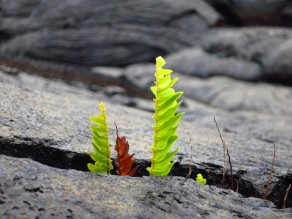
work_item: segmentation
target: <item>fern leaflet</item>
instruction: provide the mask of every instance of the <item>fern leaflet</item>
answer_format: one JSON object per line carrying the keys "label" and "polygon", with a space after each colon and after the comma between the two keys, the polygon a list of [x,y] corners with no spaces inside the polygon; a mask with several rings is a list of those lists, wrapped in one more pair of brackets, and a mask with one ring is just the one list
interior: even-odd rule
{"label": "fern leaflet", "polygon": [[166,63],[164,59],[161,56],[156,58],[156,67],[155,78],[156,76],[155,86],[151,87],[152,92],[155,96],[154,103],[155,112],[153,116],[154,121],[153,132],[154,130],[153,140],[153,144],[151,147],[153,154],[151,158],[151,167],[148,167],[147,169],[151,176],[167,176],[171,169],[174,164],[171,160],[180,148],[170,151],[174,142],[179,138],[176,134],[176,130],[179,124],[181,118],[184,112],[176,114],[177,109],[181,103],[177,101],[179,97],[184,93],[182,92],[175,92],[175,90],[171,87],[177,82],[178,78],[171,79],[172,70],[162,68]]}
{"label": "fern leaflet", "polygon": [[134,154],[130,155],[128,152],[129,150],[129,146],[128,142],[124,136],[120,137],[117,135],[115,150],[117,151],[117,162],[116,160],[117,171],[118,175],[123,176],[133,176],[137,170],[138,168],[138,166],[132,168],[133,163],[135,162],[134,157],[133,159]]}
{"label": "fern leaflet", "polygon": [[100,112],[101,113],[95,116],[91,116],[89,119],[95,124],[95,126],[91,125],[89,127],[92,132],[92,145],[94,149],[94,152],[90,152],[89,154],[91,158],[95,161],[94,165],[90,163],[87,164],[89,170],[93,172],[96,172],[106,174],[110,174],[110,172],[113,168],[112,161],[109,156],[110,156],[110,145],[108,139],[108,133],[107,116],[105,112],[105,107],[103,102],[102,101],[99,105]]}

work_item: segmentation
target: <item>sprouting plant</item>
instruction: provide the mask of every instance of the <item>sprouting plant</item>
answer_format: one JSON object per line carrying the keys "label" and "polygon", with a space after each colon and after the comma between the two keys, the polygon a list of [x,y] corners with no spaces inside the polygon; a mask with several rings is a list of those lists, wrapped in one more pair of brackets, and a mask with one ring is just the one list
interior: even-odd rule
{"label": "sprouting plant", "polygon": [[[153,154],[151,158],[151,167],[146,168],[151,176],[167,176],[174,164],[171,160],[180,148],[171,151],[172,146],[178,138],[176,131],[180,122],[180,120],[184,112],[176,114],[177,110],[181,103],[177,101],[184,92],[175,92],[175,90],[171,87],[177,82],[178,78],[171,79],[172,70],[162,68],[166,63],[162,57],[157,57],[156,60],[155,86],[150,88],[155,96],[154,103],[155,112],[153,116],[154,122],[153,131],[154,129],[153,140],[153,144],[151,147]],[[99,104],[100,110],[100,115],[90,117],[90,120],[97,125],[88,127],[92,130],[92,144],[94,148],[94,152],[89,153],[90,157],[95,161],[94,165],[90,163],[88,165],[88,169],[93,172],[109,174],[113,168],[111,159],[110,158],[110,145],[108,139],[107,117],[105,113],[105,108],[102,102]],[[117,132],[117,137],[115,149],[117,150],[117,165],[118,169],[117,173],[120,175],[132,175],[136,172],[137,167],[131,169],[134,161],[133,156],[128,154],[129,145],[125,137],[119,137]]]}
{"label": "sprouting plant", "polygon": [[110,172],[113,168],[112,161],[109,156],[110,156],[111,152],[110,151],[110,145],[108,139],[108,133],[107,116],[105,112],[105,107],[103,102],[102,101],[99,105],[100,112],[101,113],[95,116],[91,116],[89,119],[95,124],[95,126],[91,125],[89,127],[92,132],[92,143],[94,150],[94,152],[90,152],[89,154],[91,158],[95,161],[95,164],[88,163],[88,169],[93,172],[96,172],[106,174],[110,174]]}
{"label": "sprouting plant", "polygon": [[201,184],[206,185],[207,182],[206,179],[203,178],[202,174],[197,174],[196,181]]}
{"label": "sprouting plant", "polygon": [[137,170],[139,166],[138,164],[136,167],[132,168],[133,163],[135,162],[134,157],[133,159],[134,154],[130,155],[128,152],[129,150],[129,146],[128,141],[127,141],[125,136],[119,137],[118,132],[117,125],[116,128],[116,136],[117,134],[115,149],[117,152],[117,158],[116,162],[117,170],[117,174],[121,176],[133,176]]}
{"label": "sprouting plant", "polygon": [[178,78],[171,79],[172,70],[162,68],[166,63],[164,59],[161,56],[156,58],[156,70],[155,75],[156,79],[155,84],[151,89],[154,95],[155,95],[154,104],[155,111],[153,117],[154,121],[153,132],[154,130],[153,141],[153,145],[150,147],[153,153],[151,158],[151,167],[148,167],[147,169],[151,176],[167,176],[171,169],[174,164],[171,160],[180,148],[170,151],[174,142],[179,138],[176,134],[176,130],[180,122],[180,119],[184,113],[175,114],[181,102],[177,101],[179,97],[184,93],[182,92],[175,92],[175,90],[171,87],[177,82]]}

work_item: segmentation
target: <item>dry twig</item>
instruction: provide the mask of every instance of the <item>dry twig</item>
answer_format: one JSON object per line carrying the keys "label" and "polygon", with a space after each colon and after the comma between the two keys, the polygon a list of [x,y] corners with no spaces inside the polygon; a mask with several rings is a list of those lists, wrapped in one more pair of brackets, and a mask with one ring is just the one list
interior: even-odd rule
{"label": "dry twig", "polygon": [[290,183],[286,191],[286,192],[283,203],[283,208],[286,208],[286,203],[287,199],[291,186],[291,185]]}
{"label": "dry twig", "polygon": [[216,185],[215,176],[214,178],[214,174],[211,170],[212,181],[213,179],[213,184]]}
{"label": "dry twig", "polygon": [[234,192],[234,183],[232,167],[231,158],[229,152],[229,151],[223,138],[217,122],[215,118],[215,115],[214,117],[214,121],[216,125],[218,131],[222,144],[224,152],[224,164],[222,183],[222,187],[224,184],[225,179],[226,163],[226,153],[228,157],[228,162],[229,162],[231,178],[230,177],[231,188]]}
{"label": "dry twig", "polygon": [[264,193],[264,199],[267,199],[269,191],[270,186],[272,179],[272,174],[274,170],[274,164],[276,156],[275,149],[275,144],[273,145],[274,149],[272,164],[269,175],[268,180]]}

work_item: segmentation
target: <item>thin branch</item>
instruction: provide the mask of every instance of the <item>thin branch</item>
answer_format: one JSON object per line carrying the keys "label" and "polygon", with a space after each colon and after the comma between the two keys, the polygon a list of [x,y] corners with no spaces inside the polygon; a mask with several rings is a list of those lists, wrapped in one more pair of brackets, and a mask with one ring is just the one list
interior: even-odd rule
{"label": "thin branch", "polygon": [[118,128],[116,122],[114,120],[114,124],[116,128],[116,136],[118,137],[119,136],[118,133]]}
{"label": "thin branch", "polygon": [[214,174],[211,170],[212,181],[213,179],[213,184],[216,185],[215,176],[214,178]]}
{"label": "thin branch", "polygon": [[191,144],[190,148],[191,152],[190,154],[189,169],[188,176],[187,174],[186,179],[190,179],[191,178],[192,170],[192,165],[191,167],[192,159],[192,152],[193,148]]}
{"label": "thin branch", "polygon": [[225,180],[226,168],[226,146],[225,141],[224,141],[220,131],[219,127],[215,118],[215,116],[213,117],[214,119],[214,121],[216,125],[220,138],[222,143],[224,156],[224,160],[223,171],[222,186],[223,188]]}
{"label": "thin branch", "polygon": [[222,187],[224,184],[225,179],[226,163],[226,155],[227,153],[230,168],[230,172],[231,176],[230,180],[231,186],[231,188],[234,192],[234,183],[232,167],[231,158],[229,152],[229,151],[223,138],[217,122],[215,118],[215,115],[214,117],[214,121],[216,125],[218,131],[222,144],[224,152],[224,165],[223,170]]}
{"label": "thin branch", "polygon": [[273,145],[274,149],[273,156],[272,164],[269,175],[267,183],[264,194],[264,199],[267,199],[269,191],[270,186],[272,179],[272,175],[274,168],[274,164],[276,156],[275,148],[275,144]]}
{"label": "thin branch", "polygon": [[232,167],[231,158],[229,152],[229,150],[226,146],[227,157],[228,155],[230,169],[231,179],[230,180],[231,184],[231,188],[234,192],[234,183],[233,174]]}
{"label": "thin branch", "polygon": [[284,196],[283,208],[286,208],[286,203],[287,199],[291,186],[291,185],[290,183],[286,191],[285,198]]}

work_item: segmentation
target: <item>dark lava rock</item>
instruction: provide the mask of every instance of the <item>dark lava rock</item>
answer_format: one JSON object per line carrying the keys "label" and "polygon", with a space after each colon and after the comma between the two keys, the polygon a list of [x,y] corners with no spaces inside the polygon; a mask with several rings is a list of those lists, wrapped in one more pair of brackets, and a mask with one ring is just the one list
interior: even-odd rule
{"label": "dark lava rock", "polygon": [[132,83],[130,84],[135,84],[138,88],[139,89],[144,92],[147,96],[152,97],[152,93],[150,89],[151,85],[152,87],[154,83],[154,79],[155,67],[152,63],[147,63],[145,64],[135,64],[131,65],[126,68],[125,67],[124,73],[125,77]]}
{"label": "dark lava rock", "polygon": [[[120,134],[126,136],[130,144],[131,149],[140,165],[138,176],[148,175],[145,169],[149,164],[149,158],[151,154],[150,147],[152,143],[152,114],[117,104],[117,101],[99,92],[95,94],[82,88],[68,88],[58,91],[58,87],[63,85],[48,80],[35,77],[34,82],[36,88],[29,88],[22,72],[17,75],[2,78],[6,81],[0,83],[0,119],[0,148],[1,154],[16,157],[30,158],[41,163],[57,168],[67,169],[86,170],[86,164],[91,161],[87,153],[92,150],[90,130],[86,127],[90,124],[88,117],[98,112],[97,106],[98,102],[105,101],[110,127],[110,141],[113,147],[115,140],[115,132],[114,121],[118,125]],[[272,113],[245,109],[234,111],[225,111],[201,104],[186,98],[185,109],[186,113],[183,120],[183,124],[178,131],[180,138],[174,147],[180,147],[180,151],[175,157],[176,164],[171,174],[175,176],[187,176],[190,163],[193,170],[192,178],[199,172],[203,173],[209,184],[221,185],[224,158],[220,141],[213,119],[214,114],[217,118],[230,152],[232,161],[234,178],[238,181],[238,191],[246,197],[254,196],[263,197],[271,166],[273,153],[273,141],[281,140],[276,145],[276,154],[279,159],[275,161],[273,177],[269,192],[269,197],[277,206],[281,206],[285,192],[291,180],[287,177],[291,166],[291,117],[289,113],[276,112]],[[227,178],[224,187],[229,188],[230,171],[227,167]],[[51,83],[55,83],[54,92],[49,90]],[[122,90],[112,90],[111,94],[120,93]],[[189,160],[191,152],[193,154],[192,161]],[[20,77],[22,84],[16,82]],[[291,202],[289,197],[288,206]],[[186,87],[189,85],[185,82]]]}
{"label": "dark lava rock", "polygon": [[255,83],[243,82],[232,79],[221,77],[214,77],[207,80],[197,79],[179,74],[175,75],[180,78],[179,82],[176,85],[177,89],[185,91],[185,96],[211,106],[229,111],[248,111],[261,113],[280,114],[288,116],[292,116],[292,88],[278,85],[276,86],[265,83]]}
{"label": "dark lava rock", "polygon": [[273,52],[268,55],[264,63],[265,71],[265,76],[268,78],[273,79],[279,81],[283,81],[287,79],[288,77],[290,83],[292,84],[292,64],[291,60],[290,55],[292,51],[292,39],[289,39],[281,45],[276,48]]}
{"label": "dark lava rock", "polygon": [[[288,84],[292,84],[291,66],[290,65],[291,61],[290,56],[287,55],[291,49],[290,42],[292,38],[292,32],[290,29],[254,27],[249,28],[235,29],[219,29],[207,32],[209,33],[202,39],[202,44],[205,51],[209,53],[215,54],[221,58],[227,58],[242,59],[252,63],[256,63],[260,66],[262,66],[261,73],[261,78],[273,82],[279,82]],[[234,77],[240,78],[236,75],[237,70],[234,70]],[[249,72],[244,74],[250,74]],[[243,80],[244,76],[241,77]],[[228,71],[229,73],[232,69]]]}
{"label": "dark lava rock", "polygon": [[[181,90],[185,92],[184,96],[212,107],[226,110],[232,112],[240,112],[244,111],[260,113],[283,115],[288,117],[292,115],[292,89],[289,87],[264,83],[254,83],[238,81],[230,78],[218,77],[214,77],[207,79],[202,79],[185,75],[179,73],[175,73],[174,76],[180,79],[175,86],[177,90]],[[149,88],[153,85],[153,75],[155,71],[153,64],[135,64],[126,68],[124,74],[133,85],[135,83],[140,91],[143,91],[150,96],[151,92]],[[192,66],[197,61],[195,60],[188,59],[187,63]],[[183,68],[187,70],[187,64],[176,62]],[[169,67],[180,68],[172,65],[170,61],[167,65]],[[214,64],[209,63],[209,67]],[[185,52],[181,52],[182,55]]]}
{"label": "dark lava rock", "polygon": [[182,0],[178,3],[174,0],[147,1],[143,0],[129,0],[125,1],[113,0],[105,0],[101,1],[89,0],[85,2],[81,0],[66,0],[61,2],[57,0],[44,1],[40,0],[26,0],[20,1],[12,0],[10,1],[1,1],[0,22],[1,35],[0,40],[0,53],[2,57],[13,56],[23,56],[33,58],[73,64],[91,66],[102,65],[115,66],[144,61],[152,61],[155,57],[183,49],[197,44],[197,31],[205,31],[211,26],[215,26],[220,19],[220,15],[206,3],[200,0]]}
{"label": "dark lava rock", "polygon": [[222,57],[208,53],[199,48],[193,48],[180,51],[172,54],[166,57],[167,66],[175,71],[183,73],[188,75],[201,77],[204,78],[218,75],[227,76],[246,81],[255,81],[260,79],[262,72],[260,65],[252,61],[241,59],[243,58],[231,57]]}
{"label": "dark lava rock", "polygon": [[213,186],[203,186],[191,180],[186,181],[179,177],[145,177],[141,178],[109,176],[80,172],[73,170],[61,170],[42,165],[29,159],[18,159],[0,155],[0,169],[1,173],[0,184],[0,218],[7,218],[119,218],[225,218],[270,218],[291,217],[292,209],[276,210],[271,202],[253,198],[244,198],[240,195],[230,190],[219,189]]}
{"label": "dark lava rock", "polygon": [[234,0],[230,1],[226,0],[204,0],[209,3],[220,12],[225,19],[227,23],[234,25],[269,25],[274,26],[278,25],[283,26],[291,26],[292,17],[291,14],[291,1],[287,0]]}

